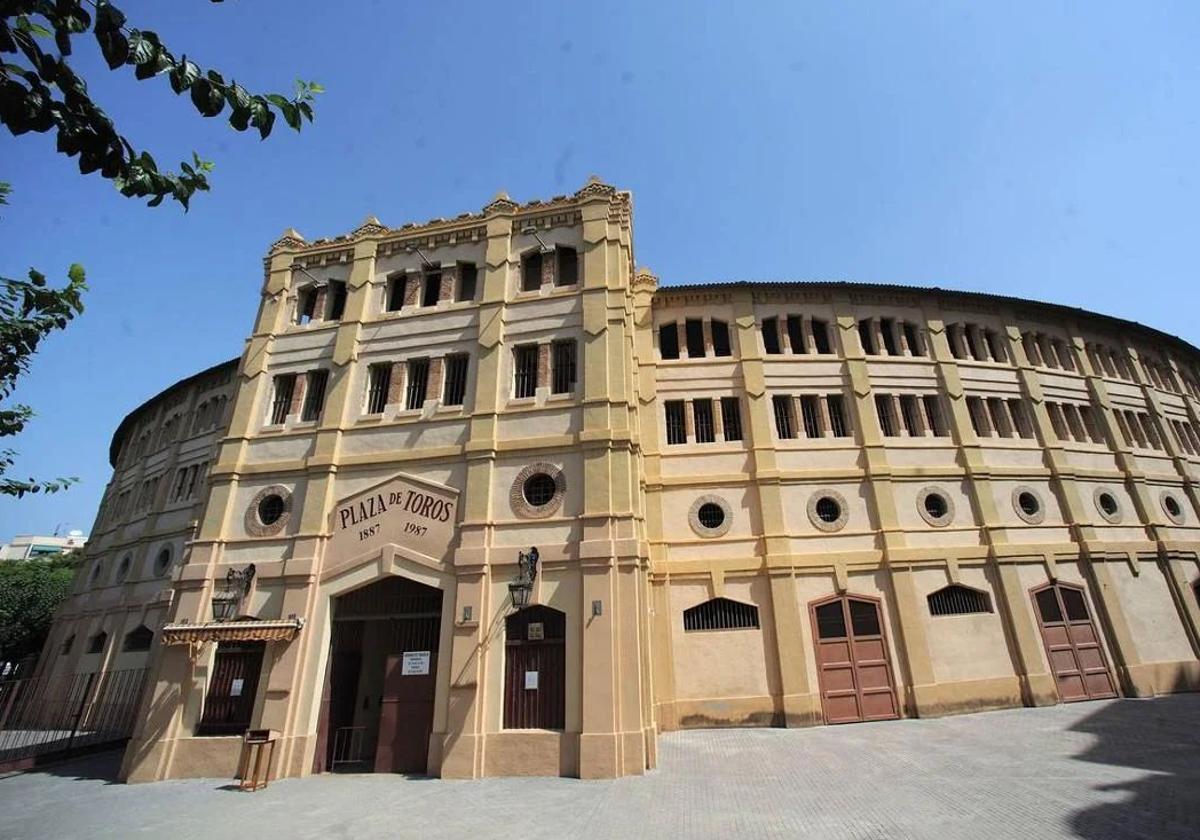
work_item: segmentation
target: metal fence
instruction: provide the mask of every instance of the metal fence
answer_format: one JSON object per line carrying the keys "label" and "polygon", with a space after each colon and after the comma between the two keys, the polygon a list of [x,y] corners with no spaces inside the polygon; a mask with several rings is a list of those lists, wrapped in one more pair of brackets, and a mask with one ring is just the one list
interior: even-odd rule
{"label": "metal fence", "polygon": [[129,669],[95,673],[6,680],[0,681],[0,771],[28,768],[42,761],[64,757],[86,750],[118,743],[131,736],[139,703],[147,681],[147,669]]}

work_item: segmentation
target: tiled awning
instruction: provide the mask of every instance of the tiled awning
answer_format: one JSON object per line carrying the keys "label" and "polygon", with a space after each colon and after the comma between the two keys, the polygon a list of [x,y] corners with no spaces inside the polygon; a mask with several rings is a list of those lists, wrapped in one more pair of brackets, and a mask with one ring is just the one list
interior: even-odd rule
{"label": "tiled awning", "polygon": [[281,620],[212,622],[198,623],[175,623],[165,625],[162,630],[162,644],[191,644],[207,642],[234,641],[291,641],[304,626],[304,618],[290,618]]}

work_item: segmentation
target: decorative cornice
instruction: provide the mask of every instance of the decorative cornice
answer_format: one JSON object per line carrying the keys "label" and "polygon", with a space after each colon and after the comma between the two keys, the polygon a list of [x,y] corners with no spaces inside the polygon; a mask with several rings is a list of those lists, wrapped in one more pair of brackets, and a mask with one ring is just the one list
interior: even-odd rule
{"label": "decorative cornice", "polygon": [[385,234],[389,232],[389,228],[382,224],[377,217],[373,215],[369,215],[349,236],[353,239],[357,239]]}
{"label": "decorative cornice", "polygon": [[285,250],[297,250],[306,247],[307,243],[303,236],[293,228],[288,227],[283,233],[270,247],[269,253],[272,254]]}

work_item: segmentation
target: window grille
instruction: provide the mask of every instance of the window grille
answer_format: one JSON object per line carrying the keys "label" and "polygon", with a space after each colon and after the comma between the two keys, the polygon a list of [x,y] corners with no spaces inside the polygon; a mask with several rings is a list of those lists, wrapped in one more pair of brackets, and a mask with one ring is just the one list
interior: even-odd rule
{"label": "window grille", "polygon": [[715,598],[685,610],[683,616],[685,632],[715,630],[748,629],[759,629],[759,616],[757,607],[724,598]]}
{"label": "window grille", "polygon": [[578,281],[578,257],[575,249],[567,247],[558,246],[555,250],[556,260],[555,286],[562,286],[575,285]]}
{"label": "window grille", "polygon": [[825,399],[830,421],[831,433],[833,437],[850,437],[850,430],[843,395],[827,395]]}
{"label": "window grille", "polygon": [[800,401],[801,416],[805,438],[818,438],[822,437],[822,432],[818,402],[819,398],[813,395],[802,395]]}
{"label": "window grille", "polygon": [[575,388],[577,365],[575,340],[554,341],[552,357],[552,393],[560,394],[573,392]]}
{"label": "window grille", "polygon": [[762,324],[762,332],[765,352],[769,354],[777,354],[781,353],[777,318],[772,317],[763,319]]}
{"label": "window grille", "polygon": [[527,345],[521,345],[514,348],[514,398],[527,398],[536,396],[538,364],[538,349],[536,345],[531,344]]}
{"label": "window grille", "polygon": [[368,384],[366,414],[381,414],[389,401],[389,391],[392,363],[371,364],[368,369]]}
{"label": "window grille", "polygon": [[684,401],[666,401],[664,404],[666,425],[667,441],[668,445],[682,444],[686,443],[686,429],[684,417]]}
{"label": "window grille", "polygon": [[427,394],[429,367],[429,358],[408,360],[407,371],[406,410],[418,410],[422,408],[425,402]]}
{"label": "window grille", "polygon": [[891,395],[881,394],[875,396],[875,401],[878,418],[882,434],[889,437],[894,436],[898,434],[894,412],[894,408]]}
{"label": "window grille", "polygon": [[317,421],[321,416],[325,394],[328,375],[328,370],[321,369],[312,371],[307,374],[307,384],[301,419],[305,421]]}
{"label": "window grille", "polygon": [[441,272],[437,270],[426,271],[423,276],[422,297],[421,307],[431,307],[436,306],[440,299],[441,279]]}
{"label": "window grille", "polygon": [[687,319],[685,322],[685,336],[688,358],[702,358],[706,355],[703,331],[703,321],[696,319]]}
{"label": "window grille", "polygon": [[659,332],[659,341],[660,355],[662,359],[679,359],[678,325],[675,322],[661,324]]}
{"label": "window grille", "polygon": [[710,443],[715,441],[715,435],[712,399],[697,399],[692,401],[694,424],[695,439],[697,443]]}
{"label": "window grille", "polygon": [[722,397],[720,401],[724,436],[725,441],[742,440],[742,428],[740,414],[740,400],[736,397]]}
{"label": "window grille", "polygon": [[901,418],[905,429],[910,437],[923,437],[923,431],[917,399],[915,395],[903,395],[899,397]]}
{"label": "window grille", "polygon": [[471,301],[475,299],[477,286],[478,269],[475,263],[461,262],[457,264],[458,270],[458,283],[456,294],[456,301]]}
{"label": "window grille", "polygon": [[289,413],[296,381],[294,373],[275,376],[275,386],[270,418],[270,423],[274,425],[284,424]]}
{"label": "window grille", "polygon": [[793,400],[791,396],[781,395],[774,395],[772,399],[777,435],[780,439],[791,439],[795,437]]}
{"label": "window grille", "polygon": [[403,307],[406,290],[406,276],[402,274],[401,275],[390,277],[387,282],[387,288],[386,311],[391,312],[400,311]]}
{"label": "window grille", "polygon": [[542,264],[542,255],[538,250],[524,256],[522,260],[522,291],[536,291],[541,287]]}
{"label": "window grille", "polygon": [[468,354],[454,354],[445,357],[445,377],[443,389],[443,404],[449,406],[463,405],[465,395],[468,361]]}
{"label": "window grille", "polygon": [[990,599],[986,593],[960,585],[950,585],[927,595],[927,601],[931,615],[937,616],[952,615],[960,615],[992,612]]}
{"label": "window grille", "polygon": [[726,357],[731,356],[731,349],[729,329],[727,322],[716,320],[710,321],[714,355],[718,357]]}
{"label": "window grille", "polygon": [[249,727],[256,699],[266,642],[219,642],[214,656],[209,683],[204,700],[202,715],[196,729],[197,736],[224,735],[240,735]]}
{"label": "window grille", "polygon": [[806,353],[806,349],[804,345],[802,325],[802,320],[800,316],[790,315],[786,319],[786,330],[791,351],[795,354],[802,354]]}
{"label": "window grille", "polygon": [[829,354],[833,352],[828,323],[824,320],[812,319],[812,330],[815,348],[818,354]]}

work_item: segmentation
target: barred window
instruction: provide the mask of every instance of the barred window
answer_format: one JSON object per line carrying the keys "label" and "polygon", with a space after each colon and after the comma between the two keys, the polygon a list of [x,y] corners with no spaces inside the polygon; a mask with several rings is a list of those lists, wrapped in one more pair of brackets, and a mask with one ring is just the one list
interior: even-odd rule
{"label": "barred window", "polygon": [[875,403],[880,427],[883,435],[888,437],[897,436],[898,432],[892,399],[891,395],[880,394],[875,396]]}
{"label": "barred window", "polygon": [[709,443],[715,441],[715,435],[712,399],[697,399],[692,401],[694,424],[695,439],[697,443]]}
{"label": "barred window", "polygon": [[726,322],[718,320],[712,320],[710,323],[712,340],[714,355],[718,357],[727,357],[732,355],[731,350],[729,328]]}
{"label": "barred window", "polygon": [[452,354],[445,357],[445,377],[443,387],[443,404],[449,406],[460,406],[464,403],[468,365],[468,354]]}
{"label": "barred window", "polygon": [[832,354],[832,344],[830,336],[828,322],[817,319],[812,319],[812,331],[816,353],[819,354]]}
{"label": "barred window", "polygon": [[538,366],[538,347],[534,344],[518,345],[514,350],[514,398],[531,398],[536,395]]}
{"label": "barred window", "polygon": [[478,269],[475,263],[465,262],[457,263],[458,276],[456,293],[455,297],[456,301],[472,301],[476,297]]}
{"label": "barred window", "polygon": [[423,407],[427,394],[429,367],[429,358],[408,360],[407,368],[406,410],[417,410]]}
{"label": "barred window", "polygon": [[440,270],[435,269],[424,272],[422,283],[422,307],[431,307],[436,306],[440,299],[441,281],[441,274]]}
{"label": "barred window", "polygon": [[661,324],[659,332],[659,341],[660,355],[662,359],[679,359],[678,325],[675,322]]}
{"label": "barred window", "polygon": [[522,291],[537,291],[541,287],[542,269],[542,255],[540,251],[533,251],[522,257]]}
{"label": "barred window", "polygon": [[742,429],[740,413],[740,400],[736,397],[722,397],[720,402],[724,435],[726,441],[742,440]]}
{"label": "barred window", "polygon": [[928,595],[927,600],[931,615],[937,616],[952,615],[959,615],[992,612],[990,599],[986,593],[960,585],[955,584],[947,586]]}
{"label": "barred window", "polygon": [[318,369],[307,373],[307,383],[301,418],[305,422],[317,421],[322,413],[328,376],[328,370]]}
{"label": "barred window", "polygon": [[923,437],[923,431],[917,397],[913,395],[903,395],[899,397],[901,417],[904,427],[910,437]]}
{"label": "barred window", "polygon": [[574,339],[553,342],[552,351],[552,393],[560,394],[573,392],[575,387],[577,363],[576,358],[576,343]]}
{"label": "barred window", "polygon": [[773,317],[763,319],[762,324],[762,332],[765,352],[769,354],[778,354],[782,352],[780,346],[778,326],[778,319]]}
{"label": "barred window", "polygon": [[378,363],[368,366],[368,382],[366,408],[366,414],[381,414],[389,401],[389,391],[392,363]]}
{"label": "barred window", "polygon": [[831,432],[833,437],[850,437],[850,431],[843,395],[827,395],[825,399],[829,416]]}
{"label": "barred window", "polygon": [[793,400],[791,396],[783,395],[774,395],[772,399],[777,435],[780,439],[791,439],[796,437]]}
{"label": "barred window", "polygon": [[795,354],[802,354],[806,353],[806,349],[804,345],[802,323],[802,317],[794,315],[789,315],[786,319],[786,330],[791,351]]}
{"label": "barred window", "polygon": [[274,382],[274,392],[269,423],[273,425],[280,425],[284,423],[289,413],[296,382],[295,374],[276,375]]}
{"label": "barred window", "polygon": [[684,402],[680,400],[674,400],[664,402],[667,439],[668,445],[682,444],[686,443],[686,429],[684,415]]}
{"label": "barred window", "polygon": [[694,631],[744,629],[755,629],[760,627],[757,607],[724,598],[715,598],[685,610],[683,614],[684,630],[688,632]]}
{"label": "barred window", "polygon": [[822,428],[818,403],[819,397],[812,395],[802,395],[800,399],[801,417],[806,438],[820,438],[822,434]]}

